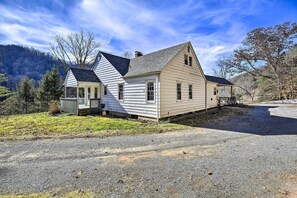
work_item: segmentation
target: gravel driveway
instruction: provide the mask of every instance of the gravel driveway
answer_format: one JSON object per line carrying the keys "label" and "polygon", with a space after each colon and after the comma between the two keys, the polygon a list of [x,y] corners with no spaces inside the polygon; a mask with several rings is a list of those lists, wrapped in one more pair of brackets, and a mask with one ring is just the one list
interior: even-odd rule
{"label": "gravel driveway", "polygon": [[102,197],[297,197],[297,106],[284,105],[280,106],[263,105],[252,108],[246,108],[236,109],[240,112],[233,116],[211,122],[202,127],[189,130],[160,134],[130,136],[112,137],[101,139],[96,138],[84,139],[52,140],[24,141],[20,142],[0,142],[0,194],[43,192],[59,190],[66,192],[76,190],[89,190]]}

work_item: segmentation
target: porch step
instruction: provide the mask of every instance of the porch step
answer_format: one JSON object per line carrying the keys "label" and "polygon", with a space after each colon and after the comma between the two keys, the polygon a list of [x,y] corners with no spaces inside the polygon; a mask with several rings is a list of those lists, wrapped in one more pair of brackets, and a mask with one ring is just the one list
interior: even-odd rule
{"label": "porch step", "polygon": [[84,116],[84,115],[99,114],[102,112],[101,108],[88,108],[84,109],[79,109],[78,115]]}
{"label": "porch step", "polygon": [[90,115],[91,113],[91,109],[79,109],[78,115],[84,116],[85,115]]}

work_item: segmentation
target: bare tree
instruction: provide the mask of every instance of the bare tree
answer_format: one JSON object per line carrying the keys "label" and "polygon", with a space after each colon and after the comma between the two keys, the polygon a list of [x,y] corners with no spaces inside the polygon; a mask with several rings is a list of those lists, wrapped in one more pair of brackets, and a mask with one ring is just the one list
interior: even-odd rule
{"label": "bare tree", "polygon": [[95,41],[94,35],[90,32],[86,33],[82,30],[81,32],[77,33],[72,33],[64,37],[58,34],[55,38],[55,43],[50,43],[51,47],[53,56],[57,58],[64,70],[67,71],[69,66],[75,66],[81,68],[85,68],[89,66],[93,66],[99,58],[99,50],[100,44]]}
{"label": "bare tree", "polygon": [[133,57],[132,52],[126,51],[125,51],[123,55],[123,57],[130,59]]}
{"label": "bare tree", "polygon": [[270,85],[273,84],[275,90],[277,90],[277,98],[280,99],[284,97],[287,84],[293,84],[288,81],[290,81],[293,67],[297,65],[291,66],[285,61],[286,54],[289,50],[293,48],[296,43],[297,33],[297,24],[294,23],[287,22],[273,27],[262,28],[264,27],[254,29],[254,30],[248,33],[246,37],[242,43],[242,47],[234,51],[232,61],[228,63],[229,68],[232,72],[240,74],[241,73],[248,73],[253,76],[263,77],[261,78],[269,79]]}
{"label": "bare tree", "polygon": [[225,57],[218,59],[216,63],[216,68],[211,69],[213,70],[213,75],[219,77],[228,79],[233,75],[232,70],[231,70],[229,65],[232,61],[232,57]]}

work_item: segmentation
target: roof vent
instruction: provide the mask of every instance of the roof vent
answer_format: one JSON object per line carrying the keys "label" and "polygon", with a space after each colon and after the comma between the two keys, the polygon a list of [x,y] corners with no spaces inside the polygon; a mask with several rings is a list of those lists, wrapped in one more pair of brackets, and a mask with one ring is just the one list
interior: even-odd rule
{"label": "roof vent", "polygon": [[135,51],[135,58],[142,56],[144,55],[140,52],[138,51],[137,51]]}

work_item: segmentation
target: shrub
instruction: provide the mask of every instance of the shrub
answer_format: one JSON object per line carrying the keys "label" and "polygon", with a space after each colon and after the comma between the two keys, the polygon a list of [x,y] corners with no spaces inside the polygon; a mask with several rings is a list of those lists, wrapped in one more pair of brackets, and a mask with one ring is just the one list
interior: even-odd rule
{"label": "shrub", "polygon": [[54,100],[53,102],[52,100],[49,104],[49,113],[53,115],[60,113],[60,108],[59,101]]}

